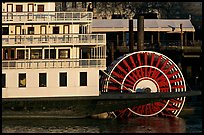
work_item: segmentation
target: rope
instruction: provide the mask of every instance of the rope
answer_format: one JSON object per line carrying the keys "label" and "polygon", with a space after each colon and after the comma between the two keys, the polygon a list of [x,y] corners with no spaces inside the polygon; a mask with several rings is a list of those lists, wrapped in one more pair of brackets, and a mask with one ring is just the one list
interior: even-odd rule
{"label": "rope", "polygon": [[129,91],[133,93],[135,93],[135,91],[129,88],[128,88],[122,84],[114,78],[105,72],[106,71],[101,70],[104,74],[110,77],[119,84],[125,88]]}

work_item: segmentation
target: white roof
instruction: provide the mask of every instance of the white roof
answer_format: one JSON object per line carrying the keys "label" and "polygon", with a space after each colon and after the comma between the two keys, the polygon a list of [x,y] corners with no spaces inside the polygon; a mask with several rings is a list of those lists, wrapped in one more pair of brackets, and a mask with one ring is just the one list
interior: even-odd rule
{"label": "white roof", "polygon": [[[190,20],[191,19],[144,19],[144,31],[159,31],[168,32],[172,32],[172,28],[170,27],[175,27],[174,33],[175,32],[179,32],[181,31],[180,26],[181,23],[182,25],[183,31],[186,32],[195,32],[194,26],[192,24]],[[127,19],[93,19],[92,26],[92,32],[108,32],[125,31],[129,31],[129,20]],[[137,19],[133,19],[133,31],[137,31]]]}

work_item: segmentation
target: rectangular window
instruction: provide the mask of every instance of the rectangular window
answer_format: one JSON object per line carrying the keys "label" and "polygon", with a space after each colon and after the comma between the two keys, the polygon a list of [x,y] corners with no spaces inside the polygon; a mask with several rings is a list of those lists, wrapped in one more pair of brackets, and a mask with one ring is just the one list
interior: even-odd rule
{"label": "rectangular window", "polygon": [[2,27],[2,35],[9,35],[9,27]]}
{"label": "rectangular window", "polygon": [[70,58],[70,49],[59,49],[59,55],[58,53],[59,56],[57,57],[61,59]]}
{"label": "rectangular window", "polygon": [[28,34],[34,34],[34,27],[28,27]]}
{"label": "rectangular window", "polygon": [[26,74],[24,73],[19,73],[19,87],[26,87]]}
{"label": "rectangular window", "polygon": [[40,49],[31,49],[30,53],[31,57],[31,59],[42,59],[42,50]]}
{"label": "rectangular window", "polygon": [[45,49],[45,59],[50,59],[48,58],[52,59],[56,59],[56,49]]}
{"label": "rectangular window", "polygon": [[47,82],[46,84],[47,81],[46,80],[47,76],[46,78],[46,73],[39,73],[39,87],[46,87],[47,86]]}
{"label": "rectangular window", "polygon": [[[28,59],[28,50],[17,50],[17,59]],[[27,51],[25,52],[25,51]],[[25,53],[27,53],[25,54]],[[26,57],[25,56],[26,56]]]}
{"label": "rectangular window", "polygon": [[54,28],[53,26],[53,34],[59,34],[59,26],[55,26]]}
{"label": "rectangular window", "polygon": [[44,12],[44,5],[38,5],[37,7],[37,11],[40,12]]}
{"label": "rectangular window", "polygon": [[6,86],[6,74],[2,74],[2,88],[5,88]]}
{"label": "rectangular window", "polygon": [[80,72],[80,86],[87,86],[87,72]]}
{"label": "rectangular window", "polygon": [[60,79],[59,77],[60,81],[60,87],[67,86],[67,73],[65,72],[61,73],[60,74]]}
{"label": "rectangular window", "polygon": [[16,12],[23,12],[23,5],[16,5]]}

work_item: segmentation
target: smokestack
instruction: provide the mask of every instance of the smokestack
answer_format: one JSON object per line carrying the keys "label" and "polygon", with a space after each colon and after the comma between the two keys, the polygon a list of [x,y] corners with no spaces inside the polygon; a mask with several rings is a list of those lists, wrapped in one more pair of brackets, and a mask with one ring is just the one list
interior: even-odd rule
{"label": "smokestack", "polygon": [[130,19],[129,22],[129,52],[133,52],[134,50],[133,51],[134,43],[134,39],[133,26],[133,19]]}
{"label": "smokestack", "polygon": [[137,26],[137,30],[138,34],[137,32],[138,37],[137,46],[137,50],[140,51],[144,50],[144,16],[139,16],[138,19]]}

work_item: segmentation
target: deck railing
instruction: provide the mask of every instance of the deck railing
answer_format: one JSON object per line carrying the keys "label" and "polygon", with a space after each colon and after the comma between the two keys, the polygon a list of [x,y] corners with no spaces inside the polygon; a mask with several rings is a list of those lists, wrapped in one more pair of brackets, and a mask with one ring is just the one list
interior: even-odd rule
{"label": "deck railing", "polygon": [[60,12],[47,11],[43,12],[2,12],[2,23],[26,23],[34,21],[37,22],[42,22],[40,23],[46,22],[44,23],[60,21],[61,22],[65,21],[68,22],[68,21],[73,22],[77,21],[78,22],[82,21],[82,22],[86,21],[87,22],[92,21],[93,15],[93,13],[91,12]]}
{"label": "deck railing", "polygon": [[41,69],[58,68],[91,68],[89,67],[98,68],[105,68],[106,66],[106,58],[102,58],[104,59],[69,59],[63,60],[65,59],[57,60],[3,60],[2,63],[2,69]]}
{"label": "deck railing", "polygon": [[83,45],[84,44],[88,44],[92,45],[97,44],[105,44],[106,42],[106,35],[104,34],[43,34],[37,35],[38,34],[34,35],[2,35],[2,45],[9,45],[9,46],[13,45],[22,44],[28,46],[34,44],[32,45],[53,44],[61,44],[66,43]]}

